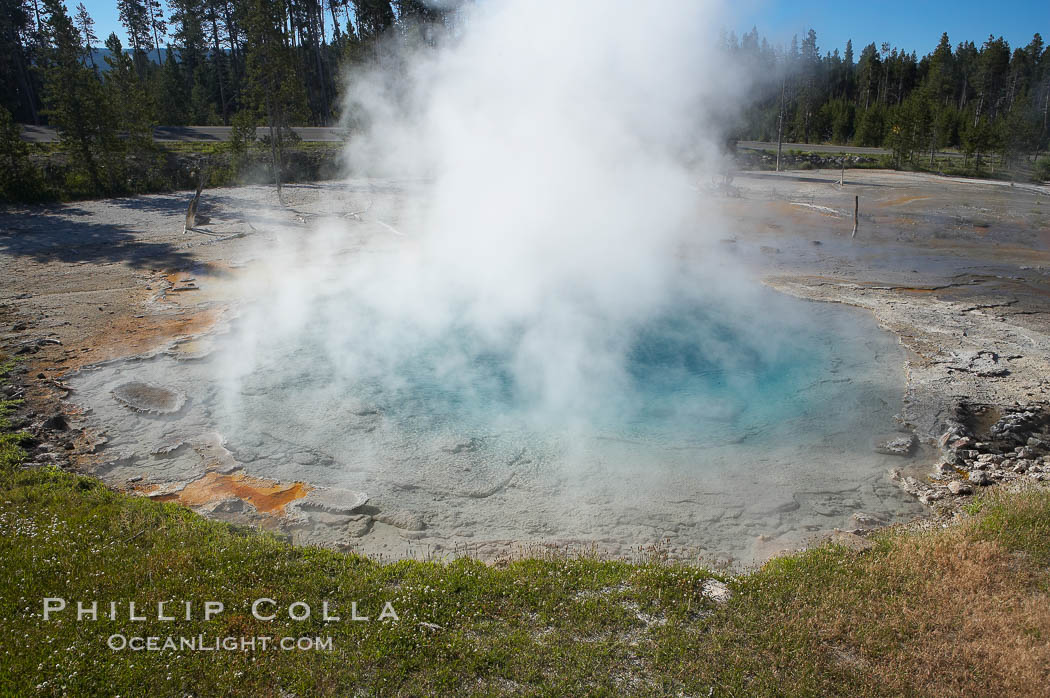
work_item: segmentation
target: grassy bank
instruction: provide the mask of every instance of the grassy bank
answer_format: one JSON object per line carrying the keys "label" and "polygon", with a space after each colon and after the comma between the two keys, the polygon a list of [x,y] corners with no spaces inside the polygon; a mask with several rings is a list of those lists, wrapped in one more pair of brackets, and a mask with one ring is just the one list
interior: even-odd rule
{"label": "grassy bank", "polygon": [[[475,693],[755,695],[1045,694],[1050,680],[1050,490],[989,494],[969,507],[974,516],[960,525],[921,533],[885,532],[863,553],[831,545],[773,561],[756,572],[729,580],[730,601],[718,603],[703,591],[712,574],[702,569],[661,563],[638,564],[582,558],[521,560],[495,567],[464,559],[444,564],[407,561],[383,564],[348,554],[290,546],[275,537],[204,520],[186,509],[113,492],[95,480],[52,468],[22,467],[24,455],[5,421],[0,453],[0,695],[165,695],[466,694]],[[106,640],[115,633],[137,636],[331,637],[332,649],[299,651],[113,651]],[[250,601],[264,597],[277,600],[277,619],[263,622],[250,615]],[[43,597],[63,597],[70,606],[46,622],[42,619]],[[99,600],[100,620],[75,620],[77,601]],[[285,610],[296,600],[313,607],[309,620],[290,621]],[[200,608],[206,600],[224,601],[225,611],[207,622]],[[155,603],[166,600],[177,621],[158,621]],[[324,600],[343,620],[326,624],[320,617]],[[129,622],[127,602],[134,601],[147,620]],[[376,620],[385,602],[390,603],[400,619]],[[349,621],[353,601],[369,622]],[[191,621],[182,619],[184,599],[194,601]],[[111,600],[119,603],[117,620],[105,618]]]}
{"label": "grassy bank", "polygon": [[[939,154],[932,163],[928,157],[906,159],[900,163],[892,154],[868,155],[840,154],[792,149],[785,149],[781,154],[781,168],[787,170],[839,169],[844,164],[846,169],[883,169],[938,174],[947,176],[1029,182],[1050,182],[1050,155],[1038,157],[1032,160],[1018,159],[1009,167],[1004,167],[999,158],[985,156],[978,168],[976,157],[965,158],[958,154]],[[738,149],[734,155],[740,168],[752,170],[774,170],[776,166],[776,150]]]}

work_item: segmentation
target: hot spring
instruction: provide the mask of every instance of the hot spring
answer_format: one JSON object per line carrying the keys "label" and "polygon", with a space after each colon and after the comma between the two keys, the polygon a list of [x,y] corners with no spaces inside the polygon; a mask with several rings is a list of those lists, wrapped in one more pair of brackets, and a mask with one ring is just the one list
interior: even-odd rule
{"label": "hot spring", "polygon": [[[289,327],[276,320],[279,299],[257,300],[202,352],[198,340],[149,357],[113,362],[82,371],[73,380],[77,397],[109,439],[102,452],[102,477],[150,493],[178,492],[211,471],[330,489],[335,499],[363,492],[369,501],[301,508],[295,517],[265,519],[232,490],[185,502],[218,517],[286,527],[297,539],[397,557],[466,552],[490,558],[532,543],[592,547],[609,554],[627,554],[658,543],[680,558],[699,555],[748,562],[835,528],[854,528],[853,515],[860,512],[889,522],[921,510],[889,482],[885,472],[908,461],[876,452],[872,446],[893,436],[904,387],[903,349],[866,314],[847,307],[796,300],[752,284],[727,292],[699,282],[681,287],[647,312],[579,339],[579,327],[593,322],[586,302],[570,302],[564,319],[569,352],[546,327],[538,343],[534,324],[550,321],[523,315],[497,333],[455,318],[428,326],[412,315],[377,318],[373,308],[344,292],[314,295]],[[166,410],[134,404],[134,394],[150,399],[167,390]]]}

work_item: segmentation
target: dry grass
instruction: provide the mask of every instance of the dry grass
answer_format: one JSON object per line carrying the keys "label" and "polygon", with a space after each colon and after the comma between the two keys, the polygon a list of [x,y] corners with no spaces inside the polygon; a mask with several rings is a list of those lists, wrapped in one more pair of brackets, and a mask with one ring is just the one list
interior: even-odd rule
{"label": "dry grass", "polygon": [[[902,543],[888,560],[901,580],[914,580],[907,592],[870,599],[872,619],[887,637],[899,637],[903,640],[884,654],[873,666],[873,678],[884,687],[894,691],[946,695],[972,695],[986,691],[999,695],[1050,695],[1050,600],[1045,589],[1046,577],[1026,565],[997,541],[968,541],[965,530],[958,529],[935,536],[926,536]],[[846,619],[839,618],[838,626],[846,625]],[[880,574],[869,567],[868,574]],[[868,647],[858,643],[863,653]]]}
{"label": "dry grass", "polygon": [[[871,552],[857,553],[826,547],[772,563],[745,580],[738,603],[709,630],[734,641],[722,644],[733,665],[754,666],[736,686],[746,692],[778,692],[762,678],[781,679],[790,694],[811,692],[859,695],[1050,695],[1050,577],[1046,566],[1050,541],[1045,529],[1050,521],[1050,493],[1042,488],[1025,492],[991,494],[976,518],[957,526],[925,533],[888,533]],[[760,649],[760,660],[748,655]]]}

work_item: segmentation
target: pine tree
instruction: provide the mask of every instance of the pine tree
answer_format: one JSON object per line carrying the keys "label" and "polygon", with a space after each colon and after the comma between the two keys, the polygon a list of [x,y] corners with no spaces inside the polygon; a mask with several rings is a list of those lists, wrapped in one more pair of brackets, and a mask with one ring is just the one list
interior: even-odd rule
{"label": "pine tree", "polygon": [[163,125],[186,125],[190,122],[189,95],[182,69],[175,57],[175,52],[169,48],[164,61],[153,82],[154,92],[154,101],[156,105],[157,117]]}
{"label": "pine tree", "polygon": [[248,0],[245,17],[246,42],[248,49],[245,93],[251,109],[262,115],[268,128],[274,178],[279,198],[283,204],[282,186],[284,173],[284,145],[289,128],[301,114],[306,97],[296,71],[295,55],[285,43],[283,11],[268,0]]}
{"label": "pine tree", "polygon": [[50,49],[45,70],[45,103],[50,124],[58,130],[61,146],[69,154],[73,165],[86,175],[94,193],[107,193],[119,190],[121,163],[112,156],[119,151],[114,117],[99,81],[94,72],[83,64],[80,37],[60,0],[42,0],[47,18],[45,27]]}
{"label": "pine tree", "polygon": [[3,78],[0,82],[0,104],[8,109],[15,119],[39,124],[39,72],[33,70],[35,55],[41,48],[42,36],[35,28],[29,11],[23,0],[0,0],[0,74]]}
{"label": "pine tree", "polygon": [[112,32],[105,43],[110,55],[104,58],[110,69],[105,73],[105,85],[110,103],[120,107],[113,111],[117,117],[119,128],[126,133],[128,149],[132,154],[140,154],[153,150],[154,107],[152,98],[138,74],[132,60],[123,49],[120,39]]}
{"label": "pine tree", "polygon": [[145,5],[149,26],[152,31],[154,48],[155,48],[158,66],[162,62],[160,48],[161,50],[161,37],[166,36],[167,28],[167,24],[163,16],[163,8],[160,0],[145,0]]}
{"label": "pine tree", "polygon": [[153,43],[148,11],[144,0],[116,0],[120,19],[125,28],[134,53],[135,66],[141,76],[145,73],[147,60],[146,56],[147,52],[153,49]]}
{"label": "pine tree", "polygon": [[955,66],[950,41],[947,33],[943,33],[938,45],[930,57],[928,72],[925,83],[927,91],[931,99],[941,105],[947,105],[953,99]]}
{"label": "pine tree", "polygon": [[83,38],[84,51],[92,67],[96,67],[93,55],[94,53],[94,47],[98,42],[98,37],[94,31],[94,27],[95,23],[82,1],[77,6],[74,18],[74,22]]}

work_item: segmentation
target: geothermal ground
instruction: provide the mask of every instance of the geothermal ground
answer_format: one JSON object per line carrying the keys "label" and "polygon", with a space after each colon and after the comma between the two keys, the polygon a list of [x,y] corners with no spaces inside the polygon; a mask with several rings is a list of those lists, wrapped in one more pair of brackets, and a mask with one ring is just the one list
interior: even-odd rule
{"label": "geothermal ground", "polygon": [[[32,424],[44,438],[33,457],[97,475],[114,487],[184,504],[212,517],[286,532],[298,543],[316,543],[394,558],[469,554],[491,559],[550,546],[592,548],[617,556],[659,546],[675,557],[755,561],[820,537],[912,518],[927,504],[941,506],[987,482],[1018,477],[1050,478],[1040,419],[1050,383],[1050,188],[877,171],[850,171],[840,187],[837,172],[740,173],[729,190],[709,189],[731,224],[715,245],[778,291],[805,299],[841,303],[888,331],[881,361],[900,374],[899,399],[888,406],[900,418],[873,441],[867,433],[833,458],[814,452],[811,470],[784,480],[734,481],[730,462],[715,486],[671,477],[662,481],[667,494],[628,502],[600,467],[576,472],[572,481],[543,479],[541,449],[523,450],[501,471],[484,468],[485,445],[466,438],[438,448],[417,479],[411,467],[333,480],[344,455],[304,447],[291,431],[247,425],[236,434],[220,427],[218,397],[194,366],[205,364],[248,305],[283,273],[264,255],[267,246],[296,240],[327,216],[348,230],[326,249],[335,264],[379,237],[394,245],[405,244],[397,214],[414,188],[394,182],[364,181],[287,187],[288,208],[279,206],[272,189],[251,187],[204,192],[202,232],[181,232],[188,195],[164,195],[8,211],[0,215],[0,345],[25,358],[32,378],[26,387]],[[1014,455],[975,432],[1005,418],[1032,421],[1032,434]],[[696,246],[682,255],[706,255],[712,241],[698,206]],[[351,417],[364,432],[376,418],[364,404]],[[854,195],[861,202],[857,235],[852,237]],[[282,404],[265,414],[269,423],[280,423]],[[1037,417],[1011,416],[1029,406]],[[579,512],[594,514],[584,527]],[[619,490],[638,489],[624,480]]]}

